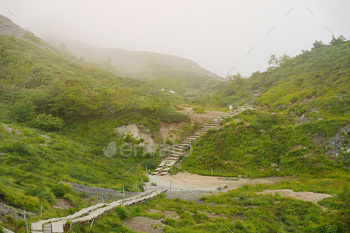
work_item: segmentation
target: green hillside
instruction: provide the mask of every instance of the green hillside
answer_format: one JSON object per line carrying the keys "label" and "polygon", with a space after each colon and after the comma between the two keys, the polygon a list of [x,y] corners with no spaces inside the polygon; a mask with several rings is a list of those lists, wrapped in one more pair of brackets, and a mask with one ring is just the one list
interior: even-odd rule
{"label": "green hillside", "polygon": [[0,199],[10,205],[34,212],[39,211],[40,203],[44,204],[44,214],[48,216],[53,213],[64,215],[68,212],[52,209],[56,199],[64,197],[72,202],[74,209],[84,205],[79,194],[59,182],[71,182],[120,190],[124,187],[128,191],[142,191],[142,182],[146,179],[144,173],[146,164],[151,169],[159,163],[159,157],[153,158],[148,153],[144,156],[142,149],[135,150],[135,155],[124,159],[117,150],[114,157],[106,157],[103,153],[104,146],[114,140],[118,145],[125,143],[139,144],[142,140],[137,140],[131,136],[117,139],[116,127],[130,123],[144,124],[156,135],[161,121],[172,122],[188,121],[188,116],[174,110],[173,103],[183,103],[180,97],[155,90],[141,82],[133,79],[121,78],[94,66],[80,61],[75,61],[53,49],[54,55],[45,46],[45,42],[27,33],[22,40],[6,36],[0,36],[0,172]]}
{"label": "green hillside", "polygon": [[181,94],[193,96],[204,91],[204,93],[216,83],[220,83],[224,80],[217,75],[206,70],[191,60],[170,55],[144,51],[134,51],[111,48],[100,48],[81,42],[73,41],[66,39],[48,38],[48,41],[54,44],[63,52],[71,53],[78,57],[82,57],[86,61],[92,62],[102,68],[122,77],[129,77],[145,81],[149,81],[159,89],[171,90]]}
{"label": "green hillside", "polygon": [[[332,39],[329,45],[316,41],[312,49],[292,58],[285,55],[281,57],[271,56],[269,68],[263,72],[256,72],[249,78],[244,78],[239,74],[229,77],[224,81],[190,61],[170,56],[140,52],[101,50],[96,48],[97,60],[90,60],[98,65],[88,63],[61,49],[56,49],[33,35],[10,25],[11,21],[7,21],[7,34],[18,31],[14,36],[0,35],[0,202],[29,212],[28,223],[44,219],[71,214],[100,200],[75,192],[67,182],[122,191],[141,192],[144,188],[144,182],[148,181],[145,169],[153,170],[161,163],[159,154],[145,153],[139,145],[144,143],[144,139],[137,139],[130,134],[122,138],[115,128],[133,123],[144,126],[156,143],[161,141],[158,134],[161,123],[181,123],[186,134],[197,128],[198,124],[189,125],[189,116],[176,110],[182,106],[194,106],[193,111],[202,112],[210,108],[226,109],[230,104],[237,108],[246,103],[254,104],[255,110],[244,111],[237,116],[224,119],[219,127],[209,130],[191,145],[194,150],[173,168],[175,172],[187,171],[191,173],[229,177],[258,178],[275,176],[279,182],[255,183],[222,193],[200,197],[188,188],[181,190],[181,198],[170,199],[162,195],[134,206],[116,208],[92,222],[75,223],[75,232],[133,232],[124,226],[126,221],[133,217],[147,217],[161,221],[161,226],[151,225],[155,230],[159,228],[166,232],[349,232],[350,226],[350,172],[350,42],[341,37]],[[288,189],[333,195],[317,202],[303,201],[278,195],[259,193],[267,189]],[[10,213],[0,219],[0,225],[18,232],[27,232],[24,220],[14,218]],[[121,145],[130,145],[134,156],[122,156]],[[56,203],[63,200],[70,204],[65,208],[57,208]],[[124,78],[114,74],[119,74],[137,78]],[[39,217],[41,203],[43,207],[43,216]],[[168,90],[174,90],[180,94],[170,94]],[[107,151],[116,153],[110,156],[105,155]],[[186,201],[190,195],[194,200]],[[114,149],[110,142],[116,142]],[[119,59],[123,55],[129,59]],[[185,95],[193,97],[188,100]]]}
{"label": "green hillside", "polygon": [[[208,175],[213,168],[215,175],[236,176],[241,173],[255,176],[331,173],[339,169],[345,171],[350,167],[349,158],[349,141],[350,95],[350,53],[346,47],[350,47],[350,41],[346,41],[342,38],[333,38],[330,45],[324,45],[320,42],[316,42],[314,48],[310,51],[304,51],[299,55],[293,58],[285,57],[277,59],[271,58],[272,65],[266,72],[257,72],[247,79],[243,79],[238,76],[234,76],[228,81],[229,85],[224,87],[219,87],[208,97],[214,104],[218,95],[225,100],[229,100],[238,104],[241,98],[251,99],[250,89],[261,89],[263,93],[256,101],[257,110],[243,113],[236,118],[224,121],[224,127],[218,130],[211,131],[198,140],[193,146],[194,150],[192,155],[184,160],[183,167],[192,172]],[[339,136],[341,146],[331,144]],[[196,101],[200,103],[201,99],[198,97]]]}

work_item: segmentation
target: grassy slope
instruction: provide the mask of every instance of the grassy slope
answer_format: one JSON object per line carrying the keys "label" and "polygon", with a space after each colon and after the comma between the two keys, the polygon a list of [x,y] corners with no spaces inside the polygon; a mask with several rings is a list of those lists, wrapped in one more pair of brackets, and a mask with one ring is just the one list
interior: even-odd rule
{"label": "grassy slope", "polygon": [[[217,131],[212,131],[200,138],[194,145],[194,154],[183,161],[184,168],[192,172],[209,175],[212,168],[217,175],[225,175],[252,174],[252,176],[283,175],[290,175],[304,173],[312,173],[329,172],[349,165],[346,154],[335,163],[324,155],[327,150],[324,146],[320,147],[314,146],[313,139],[316,135],[322,135],[328,139],[343,126],[349,124],[350,110],[350,54],[346,47],[350,45],[350,41],[331,46],[325,46],[307,51],[296,57],[288,60],[279,66],[262,73],[255,73],[249,80],[242,80],[241,87],[250,86],[254,88],[262,87],[263,95],[255,101],[264,107],[262,111],[241,114],[238,118],[242,120],[238,124],[233,118],[223,128]],[[303,115],[310,118],[308,123],[295,125],[295,118]],[[342,95],[343,99],[339,99],[338,95]],[[274,162],[277,167],[270,166]]]}
{"label": "grassy slope", "polygon": [[[227,222],[225,226],[230,226],[238,232],[282,232],[287,231],[306,232],[324,232],[332,230],[336,232],[349,232],[349,187],[350,178],[349,171],[349,153],[342,154],[337,159],[333,156],[326,156],[328,150],[324,143],[318,147],[313,143],[317,135],[329,140],[341,128],[349,124],[350,110],[350,55],[346,46],[350,47],[350,40],[336,45],[330,45],[314,48],[284,62],[277,67],[270,68],[265,72],[257,72],[246,80],[232,79],[230,87],[224,87],[211,95],[211,101],[215,100],[215,96],[220,92],[224,100],[248,96],[243,90],[250,90],[246,87],[261,88],[264,94],[255,102],[262,107],[260,111],[245,112],[232,119],[224,120],[222,129],[209,131],[193,144],[193,154],[182,161],[183,169],[199,174],[210,175],[212,168],[214,175],[229,176],[247,175],[252,177],[290,175],[297,177],[296,181],[284,182],[273,187],[264,185],[258,188],[246,187],[247,189],[290,188],[296,191],[310,191],[328,193],[336,196],[320,202],[334,211],[315,213],[307,203],[295,201],[273,203],[260,205],[256,203],[258,207],[253,210],[237,209],[237,203],[230,198],[237,195],[239,200],[248,203],[272,197],[257,197],[251,194],[247,196],[247,190],[239,189],[231,194],[224,194],[219,197],[210,197],[204,199],[217,203],[227,203],[229,209],[234,208],[233,213],[239,213],[240,223]],[[308,122],[301,124],[295,124],[295,120],[301,116],[308,117]],[[207,228],[202,228],[197,232],[205,232]]]}
{"label": "grassy slope", "polygon": [[[189,202],[178,199],[169,200],[163,196],[151,201],[146,205],[118,208],[105,215],[94,223],[93,232],[106,232],[110,231],[131,232],[122,225],[122,221],[126,220],[133,216],[145,216],[155,219],[161,219],[165,225],[164,232],[237,232],[349,232],[349,188],[350,180],[349,172],[343,167],[350,165],[344,161],[334,162],[325,156],[326,148],[314,146],[312,139],[315,134],[321,134],[328,138],[333,136],[341,126],[348,124],[349,114],[348,105],[349,83],[348,54],[344,53],[344,45],[320,48],[310,52],[305,52],[301,55],[288,61],[288,63],[262,73],[256,73],[248,80],[241,80],[236,77],[228,85],[220,87],[209,96],[198,97],[193,101],[200,103],[210,100],[212,105],[218,103],[221,96],[226,104],[243,102],[242,98],[250,99],[249,88],[261,87],[265,93],[256,101],[265,107],[260,111],[240,114],[238,123],[233,118],[223,121],[224,127],[217,131],[211,130],[193,145],[194,150],[192,155],[184,160],[183,167],[192,172],[209,175],[212,168],[215,175],[235,176],[246,173],[253,176],[293,175],[297,178],[272,185],[245,186],[222,194],[201,198],[202,203]],[[286,189],[297,191],[309,191],[331,194],[335,197],[325,199],[318,203],[327,207],[328,211],[323,211],[320,206],[308,202],[271,195],[261,195],[256,192],[268,189]],[[149,209],[172,210],[178,214],[180,218],[165,217],[163,213],[147,213]],[[304,124],[294,125],[295,117],[303,115],[315,118]],[[76,225],[80,232],[89,232],[89,223]],[[317,88],[314,87],[316,77],[323,77]],[[317,66],[320,56],[325,60],[321,68]],[[212,219],[207,218],[212,212],[219,217]],[[337,94],[343,95],[343,102],[339,101]],[[310,97],[315,100],[304,103]],[[338,69],[333,70],[334,63]],[[278,167],[271,166],[274,162]]]}
{"label": "grassy slope", "polygon": [[202,87],[206,90],[212,86],[212,83],[222,81],[219,76],[204,69],[194,62],[190,60],[170,55],[141,51],[131,51],[119,49],[105,48],[100,48],[79,42],[67,41],[63,49],[73,53],[79,57],[83,57],[87,61],[92,62],[103,68],[121,76],[135,78],[140,80],[149,81],[159,89],[164,88],[168,90],[172,90],[182,94],[188,95],[195,94]]}
{"label": "grassy slope", "polygon": [[[68,213],[52,208],[56,198],[65,197],[73,203],[74,208],[83,207],[81,196],[68,188],[59,184],[59,181],[67,181],[89,185],[120,189],[124,185],[127,191],[141,191],[145,165],[151,168],[158,163],[160,158],[144,157],[139,149],[136,157],[122,158],[118,153],[113,157],[103,156],[103,147],[112,141],[116,141],[118,146],[126,141],[134,145],[141,142],[131,137],[116,140],[117,134],[113,128],[129,123],[145,124],[155,134],[159,127],[160,121],[174,122],[187,121],[189,117],[174,110],[173,103],[178,104],[184,101],[179,97],[157,91],[140,81],[118,77],[90,64],[74,60],[54,50],[54,55],[44,47],[40,47],[26,41],[0,35],[0,165],[0,199],[11,205],[35,212],[39,211],[40,203],[44,203],[44,216],[64,215]],[[46,45],[43,41],[27,33],[24,38],[40,45]],[[8,124],[8,128],[17,129],[19,133],[9,133],[1,122]],[[113,115],[106,106],[113,110]],[[44,113],[47,118],[40,118]],[[45,134],[52,139],[45,139]],[[69,71],[66,66],[72,70],[74,74]],[[86,86],[94,93],[89,92]],[[126,173],[134,166],[131,172]],[[136,181],[140,186],[135,186]]]}

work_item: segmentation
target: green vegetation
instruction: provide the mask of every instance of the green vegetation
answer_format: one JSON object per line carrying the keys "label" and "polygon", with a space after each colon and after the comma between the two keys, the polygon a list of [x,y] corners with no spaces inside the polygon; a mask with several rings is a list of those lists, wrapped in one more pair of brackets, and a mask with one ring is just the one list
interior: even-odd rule
{"label": "green vegetation", "polygon": [[[209,89],[214,78],[210,74],[193,76],[188,73],[169,78],[160,77],[153,72],[145,72],[147,82],[116,76],[107,71],[55,50],[53,54],[45,48],[45,42],[28,33],[21,40],[0,35],[0,200],[8,204],[37,214],[43,204],[43,218],[65,216],[96,202],[95,198],[88,198],[71,189],[68,182],[114,189],[139,192],[143,190],[143,182],[148,180],[144,173],[146,164],[149,170],[157,167],[161,157],[144,152],[140,146],[144,141],[129,135],[121,138],[115,128],[132,123],[145,125],[157,140],[160,123],[165,122],[169,124],[183,122],[183,137],[200,128],[198,124],[190,125],[188,116],[177,111],[185,103],[193,105],[196,113],[204,113],[208,107],[222,108],[230,105],[239,106],[252,100],[254,94],[262,90],[262,95],[255,100],[257,110],[244,112],[234,118],[225,119],[218,130],[210,130],[192,145],[193,151],[191,156],[184,158],[181,169],[174,168],[173,173],[185,170],[203,175],[260,177],[273,176],[290,176],[294,178],[274,185],[244,186],[231,192],[201,198],[199,203],[177,199],[169,200],[163,195],[144,205],[117,208],[96,221],[93,232],[133,232],[123,227],[123,222],[135,216],[143,216],[162,220],[165,232],[227,232],[228,228],[233,232],[349,232],[350,212],[349,188],[350,182],[349,172],[350,162],[349,152],[343,150],[340,154],[335,154],[329,141],[335,136],[349,143],[348,133],[340,133],[340,129],[349,126],[350,112],[350,54],[347,48],[350,44],[344,37],[333,38],[329,46],[317,41],[311,51],[305,51],[293,58],[271,56],[269,68],[264,72],[256,72],[247,80],[239,74],[231,76],[226,82],[219,81],[208,95],[199,86]],[[276,195],[261,195],[260,191],[280,188],[327,193],[335,196],[323,200],[318,203],[328,208],[325,212],[319,205]],[[25,222],[7,215],[1,223],[18,232],[25,232]],[[132,156],[122,156],[122,152],[115,149],[124,144],[131,145]],[[159,213],[148,213],[150,209],[177,212],[178,218]],[[58,198],[69,201],[69,207],[64,209],[54,207]],[[78,232],[90,232],[90,223],[77,224]],[[29,223],[40,219],[37,215],[29,218]],[[111,156],[104,156],[105,151],[114,152]],[[169,93],[170,88],[178,93]],[[188,92],[196,86],[196,91]],[[193,98],[185,99],[185,94]]]}
{"label": "green vegetation", "polygon": [[[247,175],[253,177],[277,175],[324,174],[330,174],[338,169],[343,170],[350,166],[349,159],[349,153],[345,152],[339,156],[328,153],[331,148],[327,148],[328,141],[343,127],[349,124],[350,112],[350,55],[346,46],[350,47],[350,41],[345,41],[343,37],[333,39],[330,45],[326,45],[315,42],[314,48],[310,51],[305,51],[294,58],[286,56],[281,57],[271,56],[270,62],[272,66],[265,72],[256,72],[248,79],[244,79],[238,75],[230,77],[225,87],[219,87],[207,96],[199,96],[193,101],[204,101],[200,98],[207,98],[209,103],[215,104],[217,99],[223,99],[223,104],[236,103],[241,104],[241,99],[252,96],[250,89],[256,90],[261,89],[263,93],[255,102],[262,107],[255,111],[244,112],[235,118],[224,121],[224,127],[219,130],[211,130],[193,144],[193,154],[189,157],[184,159],[183,167],[191,172],[210,176],[212,168],[214,175],[229,176]],[[319,146],[317,142],[317,136],[321,136],[323,141]]]}
{"label": "green vegetation", "polygon": [[[201,197],[199,203],[192,201],[187,201],[177,198],[170,200],[163,195],[147,202],[147,206],[143,203],[133,207],[121,207],[106,214],[94,223],[93,232],[106,232],[110,231],[129,232],[122,225],[124,221],[136,216],[142,216],[161,220],[164,225],[163,228],[164,232],[226,232],[230,231],[237,232],[349,232],[349,190],[350,180],[348,175],[344,175],[335,179],[307,179],[282,181],[274,185],[262,185],[250,186],[246,185],[237,189],[215,195]],[[295,191],[309,191],[331,193],[335,197],[325,199],[317,204],[305,201],[268,194],[263,195],[259,192],[268,189],[284,189],[289,188]],[[80,232],[89,232],[89,223],[82,223],[77,226]],[[165,217],[166,211],[174,211],[173,215]],[[319,204],[324,205],[329,208],[324,211]],[[160,211],[156,213],[150,211],[151,209]]]}
{"label": "green vegetation", "polygon": [[119,49],[105,48],[100,48],[79,42],[67,41],[59,47],[62,52],[70,52],[79,57],[83,57],[87,61],[92,62],[102,68],[119,76],[125,77],[129,77],[149,82],[149,85],[158,90],[165,89],[165,92],[174,91],[184,96],[193,96],[199,93],[206,93],[213,85],[213,83],[219,83],[223,81],[219,76],[204,69],[194,62],[190,60],[174,56],[144,51],[131,51]]}
{"label": "green vegetation", "polygon": [[211,130],[193,144],[193,152],[191,156],[185,158],[183,162],[183,168],[191,172],[210,176],[212,168],[214,175],[225,176],[236,176],[246,174],[252,177],[280,175],[311,174],[330,173],[338,169],[341,169],[341,165],[349,166],[349,162],[343,161],[339,164],[328,159],[324,154],[326,148],[319,147],[315,146],[312,140],[315,134],[322,132],[327,132],[326,137],[332,137],[335,131],[349,122],[343,120],[333,121],[331,120],[299,125],[293,125],[293,119],[261,112],[249,111],[251,112],[239,115],[239,122],[229,119],[224,121],[225,127],[217,131]]}
{"label": "green vegetation", "polygon": [[[75,60],[53,49],[54,55],[44,47],[46,43],[27,33],[24,37],[27,41],[0,35],[0,195],[0,199],[8,204],[37,214],[42,202],[44,210],[43,218],[67,215],[92,203],[83,202],[84,196],[73,191],[64,182],[70,182],[121,190],[124,185],[125,191],[142,191],[146,165],[153,170],[160,160],[160,156],[143,153],[142,148],[136,148],[142,141],[129,136],[121,139],[114,128],[131,123],[142,124],[150,129],[156,138],[161,120],[170,123],[190,120],[188,116],[175,111],[174,106],[183,103],[183,98],[155,89],[140,81],[118,77],[93,65]],[[133,145],[134,156],[123,158],[117,149],[114,156],[108,157],[103,154],[104,148],[113,140],[117,147],[125,143]],[[57,209],[53,207],[59,197],[70,201],[71,207],[66,210]],[[16,228],[18,227],[13,220],[5,222]]]}

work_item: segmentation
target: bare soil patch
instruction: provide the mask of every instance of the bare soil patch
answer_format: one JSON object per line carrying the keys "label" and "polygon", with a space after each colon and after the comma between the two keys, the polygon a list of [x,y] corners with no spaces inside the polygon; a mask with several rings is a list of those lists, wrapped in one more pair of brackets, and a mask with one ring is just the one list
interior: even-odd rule
{"label": "bare soil patch", "polygon": [[193,109],[191,110],[190,111],[191,107],[184,107],[183,110],[179,111],[180,112],[181,112],[188,115],[190,118],[192,123],[194,122],[198,122],[200,126],[201,125],[210,120],[214,118],[220,117],[224,115],[225,113],[226,112],[214,111],[207,111],[204,113],[196,113]]}
{"label": "bare soil patch", "polygon": [[170,184],[171,186],[171,191],[213,191],[211,192],[218,191],[218,187],[223,185],[227,185],[227,189],[223,189],[222,191],[233,189],[235,189],[245,184],[253,185],[258,184],[271,184],[285,180],[291,179],[288,177],[273,177],[253,179],[245,179],[245,177],[236,181],[232,180],[226,180],[218,179],[223,177],[209,176],[204,176],[196,174],[192,174],[187,172],[183,172],[175,175],[156,176],[150,175],[149,176],[150,181],[148,185],[151,183],[156,183],[158,186],[146,186],[146,187],[162,189],[162,188],[170,190]]}
{"label": "bare soil patch", "polygon": [[[165,140],[175,141],[181,139],[181,138],[183,134],[183,127],[186,123],[185,122],[173,123],[169,124],[165,122],[161,122],[160,125],[159,132],[158,130],[158,135],[163,143],[167,141]],[[226,112],[214,111],[208,111],[204,113],[200,114],[195,112],[191,107],[184,107],[183,109],[178,112],[180,112],[186,114],[190,117],[192,127],[194,124],[194,122],[198,122],[199,126],[214,118],[216,118],[224,115],[225,113]]]}
{"label": "bare soil patch", "polygon": [[[315,204],[317,204],[317,202],[322,200],[328,197],[332,197],[332,195],[320,193],[308,192],[294,192],[293,190],[289,189],[281,189],[277,190],[265,190],[262,192],[259,193],[264,194],[274,194],[278,193],[280,196],[285,197],[289,197],[305,201],[309,201]],[[326,207],[321,206],[324,210],[325,208]]]}
{"label": "bare soil patch", "polygon": [[178,214],[174,211],[166,211],[154,209],[150,209],[149,213],[161,213],[166,217],[168,217],[175,218],[175,219],[179,218]]}
{"label": "bare soil patch", "polygon": [[[123,225],[128,228],[134,231],[139,232],[159,233],[162,233],[163,231],[163,226],[166,225],[162,223],[161,220],[155,220],[151,218],[147,217],[134,217],[127,221],[123,222]],[[155,226],[158,225],[158,228],[156,229],[155,230]]]}
{"label": "bare soil patch", "polygon": [[65,199],[56,199],[56,202],[54,206],[56,208],[64,209],[68,209],[69,207],[73,206],[71,202]]}

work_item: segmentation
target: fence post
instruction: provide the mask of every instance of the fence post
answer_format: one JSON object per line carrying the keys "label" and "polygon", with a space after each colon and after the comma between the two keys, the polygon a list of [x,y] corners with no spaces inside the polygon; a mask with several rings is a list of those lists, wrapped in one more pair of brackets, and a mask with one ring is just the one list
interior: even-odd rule
{"label": "fence post", "polygon": [[94,219],[93,218],[90,228],[90,231],[92,227],[94,222]]}

